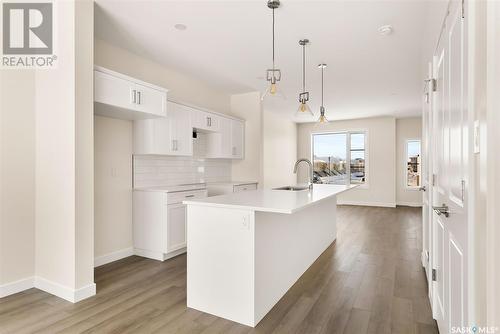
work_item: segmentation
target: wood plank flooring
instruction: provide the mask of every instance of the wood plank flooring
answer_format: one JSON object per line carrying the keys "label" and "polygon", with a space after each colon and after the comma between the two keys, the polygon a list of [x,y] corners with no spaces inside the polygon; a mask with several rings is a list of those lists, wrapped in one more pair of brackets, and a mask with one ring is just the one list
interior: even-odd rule
{"label": "wood plank flooring", "polygon": [[186,256],[182,255],[162,263],[134,256],[97,268],[95,272],[97,295],[79,303],[73,304],[35,289],[0,299],[0,333],[194,333],[343,333],[347,334],[380,333],[437,333],[437,328],[432,316],[427,296],[425,276],[420,262],[421,244],[421,209],[402,207],[396,209],[346,206],[338,206],[338,238],[294,285],[255,329],[207,314],[186,308]]}

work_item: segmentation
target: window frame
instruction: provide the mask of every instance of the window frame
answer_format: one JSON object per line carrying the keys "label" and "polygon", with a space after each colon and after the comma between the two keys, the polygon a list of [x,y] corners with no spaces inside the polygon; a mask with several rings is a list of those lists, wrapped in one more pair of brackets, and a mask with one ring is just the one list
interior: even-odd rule
{"label": "window frame", "polygon": [[408,164],[408,144],[411,142],[419,142],[420,144],[420,156],[422,159],[422,139],[420,138],[406,138],[404,142],[404,154],[403,158],[404,162],[403,173],[403,177],[404,189],[408,191],[420,191],[420,190],[422,183],[422,160],[420,163],[421,172],[420,179],[420,186],[408,186],[408,174],[407,170]]}
{"label": "window frame", "polygon": [[[346,143],[346,157],[348,162],[347,165],[347,176],[348,183],[344,184],[347,185],[357,186],[358,189],[368,189],[369,187],[370,176],[369,169],[369,133],[368,129],[352,129],[348,130],[335,130],[315,131],[310,134],[310,158],[312,163],[314,164],[314,136],[317,135],[343,134],[347,134]],[[364,140],[365,164],[365,182],[362,184],[351,183],[350,164],[351,166],[351,134],[363,133],[365,137]]]}

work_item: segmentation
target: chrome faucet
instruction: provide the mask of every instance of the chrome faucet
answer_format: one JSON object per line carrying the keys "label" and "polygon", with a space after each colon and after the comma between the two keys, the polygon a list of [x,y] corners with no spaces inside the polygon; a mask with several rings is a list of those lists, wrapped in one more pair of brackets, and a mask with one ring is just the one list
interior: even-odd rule
{"label": "chrome faucet", "polygon": [[312,189],[313,187],[313,166],[310,160],[305,158],[301,158],[296,161],[293,172],[296,174],[298,169],[299,164],[302,162],[306,162],[309,166],[309,177],[310,179],[308,185],[309,189]]}

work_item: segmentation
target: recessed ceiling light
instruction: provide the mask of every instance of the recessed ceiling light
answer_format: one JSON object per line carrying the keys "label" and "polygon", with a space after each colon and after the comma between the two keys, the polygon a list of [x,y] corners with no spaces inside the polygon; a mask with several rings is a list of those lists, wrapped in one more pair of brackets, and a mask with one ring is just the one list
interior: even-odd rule
{"label": "recessed ceiling light", "polygon": [[393,30],[393,29],[392,25],[384,25],[378,28],[378,32],[382,35],[388,35],[392,34]]}
{"label": "recessed ceiling light", "polygon": [[178,30],[183,31],[187,29],[187,26],[184,24],[183,24],[177,23],[179,24],[175,24],[174,27],[174,28]]}

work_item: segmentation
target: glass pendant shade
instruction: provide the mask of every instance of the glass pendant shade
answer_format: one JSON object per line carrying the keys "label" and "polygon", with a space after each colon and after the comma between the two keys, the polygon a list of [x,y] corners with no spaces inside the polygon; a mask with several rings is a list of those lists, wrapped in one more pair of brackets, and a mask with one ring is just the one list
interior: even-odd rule
{"label": "glass pendant shade", "polygon": [[307,101],[302,101],[300,102],[295,115],[297,117],[308,117],[306,118],[314,117],[314,114],[307,103]]}
{"label": "glass pendant shade", "polygon": [[261,98],[261,100],[265,100],[268,97],[273,97],[277,98],[286,99],[286,97],[279,87],[275,81],[274,83],[270,83],[270,84],[264,93]]}
{"label": "glass pendant shade", "polygon": [[320,113],[320,115],[318,119],[318,123],[321,124],[327,124],[329,122],[325,115],[325,113],[324,108]]}

